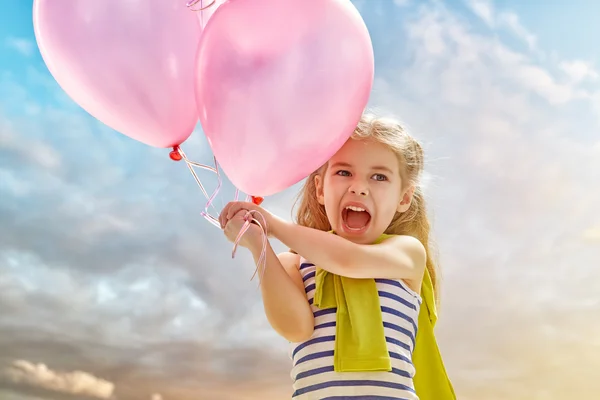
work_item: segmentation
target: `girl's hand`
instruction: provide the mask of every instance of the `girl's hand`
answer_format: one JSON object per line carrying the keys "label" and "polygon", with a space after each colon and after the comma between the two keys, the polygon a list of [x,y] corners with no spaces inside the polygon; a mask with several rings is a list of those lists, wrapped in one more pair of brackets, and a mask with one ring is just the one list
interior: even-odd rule
{"label": "girl's hand", "polygon": [[259,221],[263,228],[267,229],[267,234],[271,225],[275,220],[274,216],[264,209],[258,206],[253,203],[237,201],[235,202],[229,202],[220,213],[219,220],[223,229],[224,229],[230,219],[232,219],[239,211],[252,212],[251,217]]}
{"label": "girl's hand", "polygon": [[[247,210],[242,209],[235,213],[232,218],[229,218],[225,224],[224,231],[225,235],[230,242],[234,243],[246,222]],[[251,223],[246,231],[240,239],[238,245],[250,249],[251,251],[259,248],[262,243],[262,229],[257,225]]]}
{"label": "girl's hand", "polygon": [[[246,222],[245,218],[248,212],[252,212],[249,218],[253,218],[260,222],[261,225],[268,230],[274,219],[273,215],[262,208],[252,203],[246,202],[229,202],[220,213],[219,219],[222,229],[224,229],[226,237],[234,243],[240,231]],[[263,233],[261,227],[255,223],[251,223],[248,229],[242,237],[239,244],[244,247],[249,248],[262,244],[262,240],[261,236]]]}

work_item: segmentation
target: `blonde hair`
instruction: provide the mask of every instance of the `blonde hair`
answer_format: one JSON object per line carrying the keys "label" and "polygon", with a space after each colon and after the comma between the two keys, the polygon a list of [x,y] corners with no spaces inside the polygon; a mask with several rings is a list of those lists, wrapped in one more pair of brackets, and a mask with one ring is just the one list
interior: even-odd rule
{"label": "blonde hair", "polygon": [[[419,183],[424,166],[424,154],[421,144],[405,131],[400,123],[390,119],[378,117],[371,114],[364,114],[355,129],[351,137],[355,140],[375,140],[389,147],[397,156],[402,167],[403,191],[410,185],[414,185],[415,189],[410,207],[406,212],[396,213],[385,232],[386,234],[409,235],[418,239],[424,246],[427,254],[426,267],[430,274],[437,302],[439,299],[437,266],[432,256],[430,238],[430,226],[424,196]],[[296,215],[296,224],[328,232],[331,228],[325,209],[317,200],[315,177],[325,172],[328,164],[326,163],[308,177],[297,199],[298,207]]]}

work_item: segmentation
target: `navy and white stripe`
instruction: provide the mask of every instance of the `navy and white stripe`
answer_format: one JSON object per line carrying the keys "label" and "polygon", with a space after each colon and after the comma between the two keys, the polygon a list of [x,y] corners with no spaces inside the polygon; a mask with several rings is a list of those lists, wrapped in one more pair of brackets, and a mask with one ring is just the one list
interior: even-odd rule
{"label": "navy and white stripe", "polygon": [[319,309],[313,305],[316,266],[301,258],[300,272],[303,278],[306,293],[315,317],[315,330],[311,338],[304,342],[291,344],[290,354],[293,364],[291,375],[294,391],[293,400],[418,400],[413,383],[415,370],[411,360],[416,338],[418,315],[421,303],[421,297],[409,288],[404,282],[397,280],[375,279],[379,295],[385,336],[392,363],[392,372],[350,372],[340,373],[334,372],[333,362],[336,319],[336,309]]}

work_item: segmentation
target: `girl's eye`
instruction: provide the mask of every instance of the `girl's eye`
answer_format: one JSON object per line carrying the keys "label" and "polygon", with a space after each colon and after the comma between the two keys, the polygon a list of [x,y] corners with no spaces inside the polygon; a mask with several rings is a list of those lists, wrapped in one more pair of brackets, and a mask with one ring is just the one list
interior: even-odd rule
{"label": "girl's eye", "polygon": [[387,181],[388,179],[385,175],[381,174],[376,174],[372,177],[377,181]]}
{"label": "girl's eye", "polygon": [[351,175],[349,171],[343,170],[341,170],[337,172],[336,175],[343,176],[347,177]]}

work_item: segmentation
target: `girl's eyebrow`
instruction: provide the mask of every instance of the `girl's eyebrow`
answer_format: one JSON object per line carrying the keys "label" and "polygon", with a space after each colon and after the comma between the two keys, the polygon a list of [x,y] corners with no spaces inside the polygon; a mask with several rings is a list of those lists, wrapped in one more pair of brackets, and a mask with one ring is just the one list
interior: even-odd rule
{"label": "girl's eyebrow", "polygon": [[385,166],[374,166],[370,168],[374,170],[384,171],[390,174],[393,174],[393,171],[389,168]]}
{"label": "girl's eyebrow", "polygon": [[352,165],[346,162],[335,162],[331,167],[331,168],[342,167],[347,168],[351,168],[352,166]]}
{"label": "girl's eyebrow", "polygon": [[[393,172],[389,167],[380,165],[378,165],[370,167],[370,169],[374,170],[383,171],[393,175]],[[341,162],[336,162],[330,167],[333,168],[350,168],[353,166],[352,165],[346,162],[339,161]]]}

